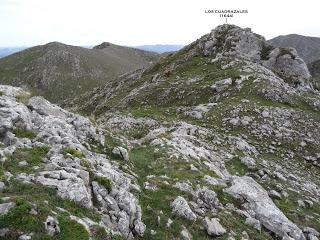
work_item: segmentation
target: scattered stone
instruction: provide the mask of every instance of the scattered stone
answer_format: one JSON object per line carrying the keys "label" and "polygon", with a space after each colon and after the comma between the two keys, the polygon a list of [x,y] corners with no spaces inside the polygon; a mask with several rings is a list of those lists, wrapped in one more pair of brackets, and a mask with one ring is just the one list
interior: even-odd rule
{"label": "scattered stone", "polygon": [[120,157],[121,158],[126,161],[129,161],[129,156],[128,151],[124,148],[120,146],[116,147],[112,150],[112,152],[113,154]]}
{"label": "scattered stone", "polygon": [[25,161],[21,161],[17,164],[21,167],[23,167],[28,165],[27,161],[23,160]]}
{"label": "scattered stone", "polygon": [[134,226],[134,230],[137,235],[139,236],[143,236],[144,233],[146,229],[146,225],[142,222],[141,221],[137,221]]}
{"label": "scattered stone", "polygon": [[2,182],[0,182],[0,192],[4,192],[3,191],[5,188],[5,184]]}
{"label": "scattered stone", "polygon": [[184,240],[192,240],[192,237],[188,230],[187,230],[185,226],[183,226],[183,228],[180,234],[181,235],[181,239]]}
{"label": "scattered stone", "polygon": [[183,197],[179,196],[172,202],[171,206],[173,210],[173,214],[176,214],[187,219],[191,221],[195,221],[197,218],[195,214],[192,211],[189,206],[187,202]]}
{"label": "scattered stone", "polygon": [[223,235],[226,231],[222,226],[219,221],[219,219],[215,218],[210,219],[207,217],[205,217],[204,222],[204,227],[209,235],[214,237]]}
{"label": "scattered stone", "polygon": [[254,228],[259,231],[261,231],[261,226],[260,221],[254,218],[250,217],[246,218],[246,219],[245,223],[250,226]]}
{"label": "scattered stone", "polygon": [[192,164],[190,166],[190,170],[193,172],[197,172],[200,170],[197,168]]}
{"label": "scattered stone", "polygon": [[303,232],[307,234],[311,234],[317,237],[320,237],[320,233],[315,229],[310,227],[304,227],[303,230]]}
{"label": "scattered stone", "polygon": [[282,197],[280,193],[275,190],[270,190],[268,193],[271,198],[281,199]]}
{"label": "scattered stone", "polygon": [[256,161],[252,158],[247,156],[245,157],[241,157],[240,159],[241,163],[242,163],[247,166],[247,167],[251,169],[254,168],[255,168],[256,164]]}
{"label": "scattered stone", "polygon": [[170,227],[173,222],[169,217],[168,220],[166,224],[167,227]]}
{"label": "scattered stone", "polygon": [[33,238],[31,236],[27,234],[22,234],[24,235],[19,236],[18,240],[30,240]]}
{"label": "scattered stone", "polygon": [[8,213],[11,208],[15,207],[15,203],[14,202],[10,202],[8,203],[4,203],[0,204],[0,216],[5,215]]}
{"label": "scattered stone", "polygon": [[10,230],[7,228],[1,228],[0,231],[0,237],[5,237],[7,233],[9,233]]}
{"label": "scattered stone", "polygon": [[58,220],[54,217],[50,216],[48,216],[45,222],[44,221],[46,231],[49,236],[53,236],[58,234],[60,233],[60,229]]}

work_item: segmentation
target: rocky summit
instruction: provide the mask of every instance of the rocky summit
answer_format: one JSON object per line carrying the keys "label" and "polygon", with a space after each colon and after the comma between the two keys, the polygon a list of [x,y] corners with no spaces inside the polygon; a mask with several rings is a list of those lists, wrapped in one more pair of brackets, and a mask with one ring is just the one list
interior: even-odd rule
{"label": "rocky summit", "polygon": [[[295,49],[272,46],[261,36],[254,33],[249,29],[225,24],[218,27],[176,53],[170,54],[148,68],[128,73],[82,95],[64,102],[64,106],[68,111],[37,96],[33,96],[20,88],[4,85],[0,86],[0,154],[1,158],[0,185],[0,239],[190,239],[262,240],[269,239],[298,240],[315,240],[320,238],[320,92],[315,88],[305,61],[300,58]],[[110,46],[107,42],[98,47],[102,50]]]}

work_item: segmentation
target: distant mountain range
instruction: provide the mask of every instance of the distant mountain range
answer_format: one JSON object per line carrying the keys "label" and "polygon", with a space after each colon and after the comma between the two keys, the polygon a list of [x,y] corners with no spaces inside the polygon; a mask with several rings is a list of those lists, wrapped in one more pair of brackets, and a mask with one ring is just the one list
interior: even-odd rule
{"label": "distant mountain range", "polygon": [[27,48],[28,47],[0,47],[0,58],[7,56],[12,54],[23,50]]}
{"label": "distant mountain range", "polygon": [[91,49],[63,44],[58,42],[53,42],[48,44],[29,48],[0,59],[0,84],[9,84],[15,86],[21,86],[39,95],[42,95],[53,102],[58,103],[68,97],[72,97],[106,83],[109,80],[127,72],[146,67],[159,60],[161,56],[154,52],[150,52],[134,48],[120,46],[109,43],[103,43]]}
{"label": "distant mountain range", "polygon": [[179,50],[184,47],[182,46],[184,45],[171,45],[167,44],[161,45],[163,44],[159,44],[155,45],[149,45],[133,46],[136,48],[148,51],[151,51],[159,53],[174,52]]}
{"label": "distant mountain range", "polygon": [[270,43],[275,46],[288,47],[292,47],[296,49],[300,57],[302,57],[307,64],[320,59],[320,38],[316,37],[302,36],[303,35],[294,34],[291,34],[287,35],[282,35],[269,40],[267,41]]}
{"label": "distant mountain range", "polygon": [[[148,45],[132,46],[132,48],[135,48],[143,50],[155,52],[160,53],[172,52],[180,50],[183,46],[184,45],[179,45],[161,44],[158,44],[154,45]],[[23,50],[29,48],[27,47],[0,47],[0,58],[2,58],[4,57]],[[93,46],[83,46],[81,47],[88,48],[93,48]]]}

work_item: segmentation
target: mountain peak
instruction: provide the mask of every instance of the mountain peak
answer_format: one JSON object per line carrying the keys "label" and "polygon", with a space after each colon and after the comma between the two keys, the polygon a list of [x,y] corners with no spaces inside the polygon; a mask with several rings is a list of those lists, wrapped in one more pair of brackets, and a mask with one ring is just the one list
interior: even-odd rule
{"label": "mountain peak", "polygon": [[281,77],[285,76],[289,84],[294,85],[300,84],[298,85],[308,86],[310,75],[306,63],[299,56],[294,48],[275,47],[267,42],[263,36],[255,33],[249,28],[242,28],[234,25],[225,24],[218,26],[209,33],[200,38],[196,43],[197,53],[207,57],[218,57],[220,56],[244,59],[251,62],[258,63],[268,68]]}
{"label": "mountain peak", "polygon": [[93,47],[93,49],[104,49],[112,45],[110,42],[104,42],[99,45]]}

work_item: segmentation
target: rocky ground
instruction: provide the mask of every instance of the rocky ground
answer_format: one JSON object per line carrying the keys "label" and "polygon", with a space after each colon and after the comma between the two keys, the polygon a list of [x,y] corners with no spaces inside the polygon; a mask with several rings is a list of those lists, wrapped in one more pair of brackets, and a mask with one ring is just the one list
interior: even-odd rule
{"label": "rocky ground", "polygon": [[31,97],[20,89],[7,86],[0,86],[0,119],[2,170],[1,175],[0,234],[3,239],[114,239],[275,239],[315,240],[319,238],[320,224],[320,136],[320,94],[314,88],[306,65],[293,49],[271,47],[264,38],[248,30],[229,25],[222,25],[177,53],[168,56],[149,69],[127,74],[66,104],[72,110],[90,116],[86,118],[51,104],[41,97]]}

